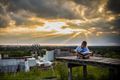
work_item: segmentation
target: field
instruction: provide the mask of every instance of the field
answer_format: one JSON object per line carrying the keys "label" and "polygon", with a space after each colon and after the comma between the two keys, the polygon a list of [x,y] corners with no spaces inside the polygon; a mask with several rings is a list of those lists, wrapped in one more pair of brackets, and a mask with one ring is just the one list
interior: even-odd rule
{"label": "field", "polygon": [[[0,73],[0,80],[50,80],[51,77],[51,80],[67,80],[68,76],[68,72],[67,65],[66,63],[62,63],[54,61],[56,62],[53,63],[55,63],[53,67],[54,68],[43,69],[36,67],[32,68],[30,72],[25,72],[9,73]],[[116,58],[120,59],[120,52],[119,54],[120,50],[119,49],[120,47],[116,46],[117,47],[113,46],[103,46],[101,47],[97,46],[91,47],[93,46],[89,47],[91,51],[92,50],[95,54],[103,55],[101,56],[108,57]],[[108,68],[105,68],[93,66],[88,66],[88,73],[87,80],[108,80],[108,74],[109,76]],[[13,56],[16,57],[23,56],[27,56],[31,55],[30,51],[31,49],[32,48],[28,46],[26,47],[8,47],[6,48],[0,47],[0,54],[8,54],[13,57]],[[82,75],[83,77],[82,71],[82,67],[75,67],[77,68],[73,68],[73,80],[82,80]],[[57,48],[69,48],[74,49],[75,47],[76,46],[71,46],[69,47],[55,47]],[[45,46],[43,47],[37,47],[37,50],[42,49],[48,48],[48,49],[50,48]],[[53,49],[54,47],[49,47]],[[53,78],[55,79],[52,79]]]}
{"label": "field", "polygon": [[[56,64],[54,67],[54,70],[50,69],[45,69],[47,70],[38,68],[34,68],[29,72],[22,72],[12,73],[8,73],[0,74],[0,79],[3,80],[50,80],[51,77],[51,80],[53,80],[53,78],[56,80],[67,80],[68,76],[67,74],[68,72],[66,64],[62,63],[58,63],[60,64]],[[108,69],[106,68],[102,68],[90,66],[88,66],[88,75],[87,80],[108,80]],[[82,74],[83,76],[82,71],[82,67],[76,67],[78,68],[73,68],[73,80],[82,80]]]}

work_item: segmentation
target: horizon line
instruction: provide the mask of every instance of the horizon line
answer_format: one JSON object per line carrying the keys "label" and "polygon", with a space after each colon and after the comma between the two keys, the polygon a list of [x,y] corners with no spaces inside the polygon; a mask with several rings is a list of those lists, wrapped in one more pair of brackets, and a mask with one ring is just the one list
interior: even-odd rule
{"label": "horizon line", "polygon": [[[34,45],[45,46],[77,46],[81,44],[43,44],[37,43],[35,44],[0,44],[0,46],[30,46]],[[107,45],[109,44],[103,45],[101,45],[97,44],[99,45],[95,44],[88,44],[88,46],[120,46],[120,45],[116,45],[115,44],[113,45],[109,45],[111,44]]]}

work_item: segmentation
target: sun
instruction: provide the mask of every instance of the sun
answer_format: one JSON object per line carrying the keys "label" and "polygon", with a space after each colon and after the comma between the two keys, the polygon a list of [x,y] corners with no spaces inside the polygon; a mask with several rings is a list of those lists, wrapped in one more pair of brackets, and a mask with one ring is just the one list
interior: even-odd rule
{"label": "sun", "polygon": [[65,26],[69,26],[64,22],[44,22],[46,23],[42,26],[39,26],[35,28],[35,31],[40,32],[53,32],[57,34],[72,34],[73,32],[73,30],[69,28],[62,28]]}

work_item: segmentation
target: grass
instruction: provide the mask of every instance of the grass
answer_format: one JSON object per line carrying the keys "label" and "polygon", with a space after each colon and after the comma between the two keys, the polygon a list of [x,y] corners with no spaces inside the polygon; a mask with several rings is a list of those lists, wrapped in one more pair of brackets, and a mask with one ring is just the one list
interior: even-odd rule
{"label": "grass", "polygon": [[[0,80],[43,80],[44,78],[53,77],[55,76],[57,79],[58,80],[67,80],[68,76],[68,72],[67,65],[66,63],[59,63],[57,62],[54,67],[54,72],[52,69],[44,70],[36,67],[34,68],[29,72],[22,72],[12,73],[8,73],[0,74]],[[92,66],[88,66],[88,73],[87,80],[108,80],[108,70],[107,68],[97,67]],[[82,71],[82,67],[75,67],[77,68],[73,68],[73,80],[82,80],[82,74],[83,76]]]}
{"label": "grass", "polygon": [[[87,66],[88,72],[87,80],[108,80],[108,76],[109,72],[108,74],[108,68],[105,68],[92,66],[88,65],[90,66]],[[67,70],[67,65],[62,63],[63,64],[58,64],[57,67],[58,65],[57,69],[58,67],[57,71],[60,73],[58,73],[60,76],[59,80],[67,80],[68,75],[66,74],[68,73]],[[83,67],[77,67],[73,68],[73,74],[72,72],[73,76],[73,80],[82,80],[83,79],[82,68]]]}
{"label": "grass", "polygon": [[42,78],[52,76],[51,72],[52,74],[52,70],[44,70],[34,67],[36,68],[34,68],[29,72],[23,72],[11,73],[7,73],[1,74],[0,78],[2,78],[0,80],[2,79],[3,80],[41,80]]}
{"label": "grass", "polygon": [[[63,63],[56,62],[55,66],[54,67],[54,72],[52,69],[44,70],[40,69],[36,67],[30,70],[32,71],[28,72],[24,72],[10,73],[0,73],[0,80],[43,80],[45,78],[52,77],[56,76],[57,80],[67,80],[68,76],[68,71],[67,64],[63,62]],[[108,68],[97,67],[88,65],[88,73],[87,80],[108,80]],[[119,47],[113,47],[115,46],[109,47],[99,46],[97,47],[90,47],[90,51],[91,50],[95,51],[96,54],[100,54],[105,57],[117,58],[120,59],[120,53],[119,55],[120,50]],[[8,48],[10,49],[4,48],[0,48],[1,49],[0,54],[9,54],[9,56],[14,57],[28,56],[31,55],[28,47],[22,47],[18,48],[14,47],[16,48]],[[77,68],[73,68],[73,80],[82,80],[82,75],[83,77],[82,71],[82,67],[75,67]]]}

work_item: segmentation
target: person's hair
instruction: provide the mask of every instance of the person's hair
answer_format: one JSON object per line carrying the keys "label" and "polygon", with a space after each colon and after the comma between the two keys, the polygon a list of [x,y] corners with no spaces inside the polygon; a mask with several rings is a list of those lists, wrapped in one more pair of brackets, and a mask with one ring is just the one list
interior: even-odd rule
{"label": "person's hair", "polygon": [[87,46],[87,41],[83,41],[81,45],[81,46],[85,45],[83,46]]}

